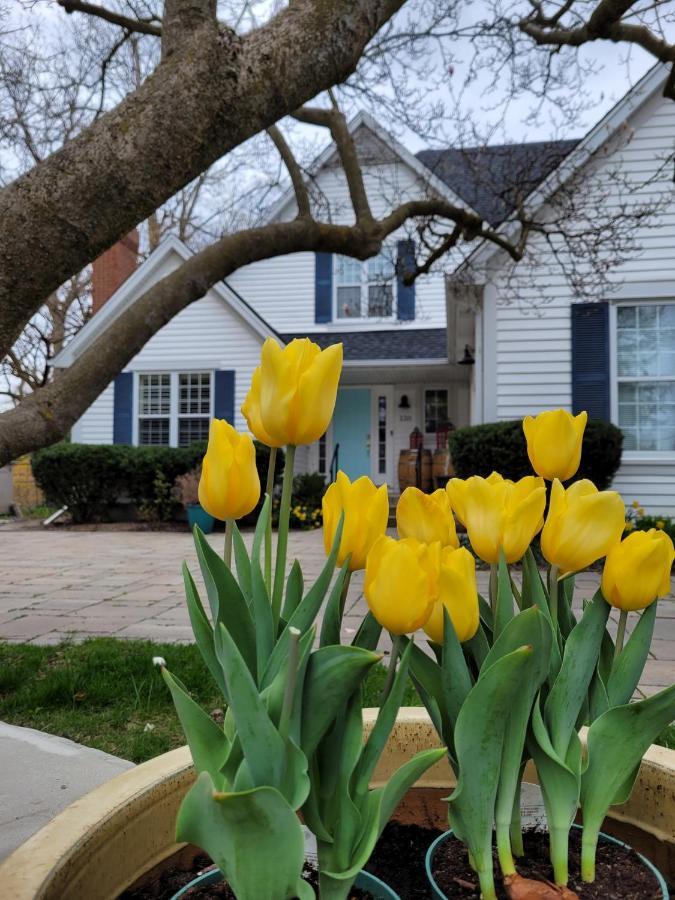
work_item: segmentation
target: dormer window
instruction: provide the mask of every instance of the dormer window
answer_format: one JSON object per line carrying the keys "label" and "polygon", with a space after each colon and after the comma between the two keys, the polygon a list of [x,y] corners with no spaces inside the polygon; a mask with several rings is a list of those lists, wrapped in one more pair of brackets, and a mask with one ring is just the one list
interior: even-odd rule
{"label": "dormer window", "polygon": [[395,262],[391,252],[384,250],[381,254],[364,262],[343,256],[335,255],[335,302],[336,310],[335,319],[391,319],[395,314],[394,294],[396,277]]}

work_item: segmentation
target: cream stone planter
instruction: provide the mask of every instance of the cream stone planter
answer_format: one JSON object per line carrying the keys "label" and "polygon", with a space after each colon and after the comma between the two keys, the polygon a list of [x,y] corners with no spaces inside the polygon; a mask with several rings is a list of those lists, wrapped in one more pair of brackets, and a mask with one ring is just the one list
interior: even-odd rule
{"label": "cream stone planter", "polygon": [[[182,846],[174,842],[174,825],[177,809],[193,778],[189,750],[182,748],[163,755],[122,774],[75,802],[0,864],[1,896],[18,900],[111,900],[168,858],[181,853]],[[675,751],[652,746],[645,757],[630,802],[614,809],[603,830],[626,840],[653,861],[671,883],[675,880]],[[439,740],[424,708],[401,708],[396,725],[375,773],[375,786],[415,752],[440,745]],[[430,769],[400,804],[395,817],[402,821],[447,828],[446,807],[442,800],[455,780],[450,768],[445,761]],[[373,723],[376,710],[365,710],[367,724]],[[526,781],[536,781],[533,771],[527,771]]]}

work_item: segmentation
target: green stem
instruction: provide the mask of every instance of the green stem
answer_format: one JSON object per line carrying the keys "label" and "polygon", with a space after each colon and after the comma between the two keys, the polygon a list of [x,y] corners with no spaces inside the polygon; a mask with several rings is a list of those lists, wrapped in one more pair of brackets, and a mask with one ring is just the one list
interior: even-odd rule
{"label": "green stem", "polygon": [[225,533],[224,556],[224,560],[228,568],[231,568],[233,539],[234,519],[227,519],[225,523]]}
{"label": "green stem", "polygon": [[498,582],[498,564],[492,563],[490,567],[489,592],[490,604],[493,616],[493,625],[496,618]]}
{"label": "green stem", "polygon": [[566,886],[568,881],[568,855],[569,827],[557,828],[551,827],[550,832],[550,856],[553,867],[555,883],[559,886]]}
{"label": "green stem", "polygon": [[516,857],[524,857],[524,851],[521,818],[521,797],[523,769],[521,768],[518,781],[518,785],[514,795],[513,806],[510,828],[510,840],[512,852]]}
{"label": "green stem", "polygon": [[282,709],[278,729],[279,733],[284,740],[288,737],[290,722],[293,710],[298,673],[300,629],[290,626],[289,630],[288,667]]}
{"label": "green stem", "polygon": [[581,863],[581,875],[583,881],[589,883],[595,881],[595,866],[596,852],[598,837],[598,829],[588,827],[584,821],[582,836]]}
{"label": "green stem", "polygon": [[342,621],[351,580],[352,573],[351,570],[347,570],[344,581],[340,598],[339,615],[340,623]]}
{"label": "green stem", "polygon": [[494,883],[494,875],[491,855],[489,865],[484,868],[479,868],[477,872],[481,890],[481,900],[497,900],[497,896]]}
{"label": "green stem", "polygon": [[510,821],[497,821],[495,824],[496,838],[499,862],[502,873],[506,876],[515,874],[516,870],[511,848],[510,829]]}
{"label": "green stem", "polygon": [[319,897],[323,900],[348,900],[352,895],[352,890],[355,879],[340,879],[332,877],[323,872],[320,867],[319,874]]}
{"label": "green stem", "polygon": [[272,588],[272,499],[276,462],[277,448],[273,447],[270,450],[267,475],[266,490],[266,494],[269,498],[269,516],[266,528],[265,537],[264,554],[265,582],[268,592],[271,596]]}
{"label": "green stem", "polygon": [[620,612],[615,647],[614,659],[618,658],[623,649],[624,640],[628,614],[626,610],[621,610]]}
{"label": "green stem", "polygon": [[558,625],[558,606],[559,596],[558,573],[558,567],[552,564],[549,571],[549,588],[550,610],[554,631],[557,635]]}
{"label": "green stem", "polygon": [[289,524],[295,451],[295,445],[288,445],[286,452],[286,457],[279,514],[276,563],[275,568],[274,585],[272,599],[272,610],[275,629],[280,617],[285,574]]}
{"label": "green stem", "polygon": [[392,637],[392,646],[387,673],[380,701],[380,708],[384,705],[391,691],[396,673],[396,666],[399,654],[400,646],[400,637],[397,635]]}

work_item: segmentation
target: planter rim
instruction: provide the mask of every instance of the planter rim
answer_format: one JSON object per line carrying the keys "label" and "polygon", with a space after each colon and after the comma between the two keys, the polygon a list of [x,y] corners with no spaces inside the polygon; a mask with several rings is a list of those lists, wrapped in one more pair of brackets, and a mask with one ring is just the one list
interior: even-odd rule
{"label": "planter rim", "polygon": [[[5,895],[17,900],[61,899],[61,894],[55,891],[55,885],[65,886],[72,884],[85,859],[91,859],[134,815],[145,810],[152,800],[155,804],[155,816],[161,813],[163,796],[183,794],[192,782],[192,764],[189,748],[185,746],[150,760],[113,778],[71,804],[0,863],[0,879]],[[646,753],[638,780],[641,800],[611,810],[613,818],[636,826],[660,841],[675,844],[675,806],[664,796],[663,785],[675,786],[675,751],[653,745]],[[425,708],[404,706],[399,712],[396,725],[371,784],[378,788],[404,760],[419,750],[441,745]],[[173,822],[163,820],[165,836],[148,851],[144,867],[131,872],[129,884],[181,846],[172,842]],[[417,786],[446,789],[456,781],[446,759],[429,769]],[[364,722],[367,733],[377,715],[377,709],[365,709]],[[652,803],[661,805],[645,822],[642,814]]]}
{"label": "planter rim", "polygon": [[[450,829],[434,840],[428,849],[425,858],[425,868],[428,881],[437,900],[449,900],[437,884],[433,876],[432,866],[438,848],[447,841],[455,838],[454,832]],[[600,831],[598,840],[631,849],[639,858],[643,866],[649,870],[656,878],[662,895],[663,900],[668,900],[669,896],[668,886],[660,870],[650,861],[627,843]],[[571,828],[581,831],[583,826],[573,823]]]}

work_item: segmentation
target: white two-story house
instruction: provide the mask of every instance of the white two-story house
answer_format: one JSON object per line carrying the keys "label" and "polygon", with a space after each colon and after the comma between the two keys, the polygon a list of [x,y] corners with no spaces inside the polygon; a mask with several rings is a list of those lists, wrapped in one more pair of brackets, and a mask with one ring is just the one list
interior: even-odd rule
{"label": "white two-story house", "polygon": [[[298,253],[252,264],[214,287],[160,330],[74,425],[73,441],[183,446],[206,436],[210,416],[224,417],[245,429],[240,410],[265,337],[273,336],[281,343],[307,335],[322,346],[341,340],[345,363],[332,426],[323,440],[299,453],[298,470],[328,472],[335,448],[339,446],[339,465],[352,477],[366,474],[398,491],[397,462],[414,429],[420,430],[426,448],[435,449],[438,429],[520,417],[549,407],[587,408],[592,416],[616,422],[625,432],[624,461],[615,483],[629,500],[636,496],[651,512],[675,512],[675,206],[669,206],[637,229],[634,254],[609,274],[618,289],[594,303],[578,303],[556,260],[542,267],[542,247],[522,297],[504,300],[507,265],[503,254],[490,244],[477,245],[469,263],[452,275],[430,273],[408,288],[396,274],[412,249],[408,234],[394,235],[381,255],[364,263],[330,254]],[[500,191],[500,182],[526,186],[532,204],[544,204],[569,176],[582,191],[584,171],[611,182],[619,169],[627,175],[620,188],[608,183],[606,204],[644,203],[650,192],[672,198],[672,161],[675,105],[661,96],[665,73],[656,66],[583,139],[488,148],[410,153],[365,114],[351,122],[374,215],[379,216],[403,200],[433,193],[472,208],[497,229],[510,213],[508,191]],[[118,244],[98,262],[99,269],[112,268],[113,293],[55,361],[65,367],[135,298],[189,257],[191,250],[171,236],[129,275],[129,256],[120,263],[115,254],[132,252]],[[316,162],[313,180],[334,222],[354,221],[345,180],[334,147],[329,146]],[[296,214],[291,191],[270,212],[270,218],[284,222]],[[625,194],[631,178],[635,190]]]}

